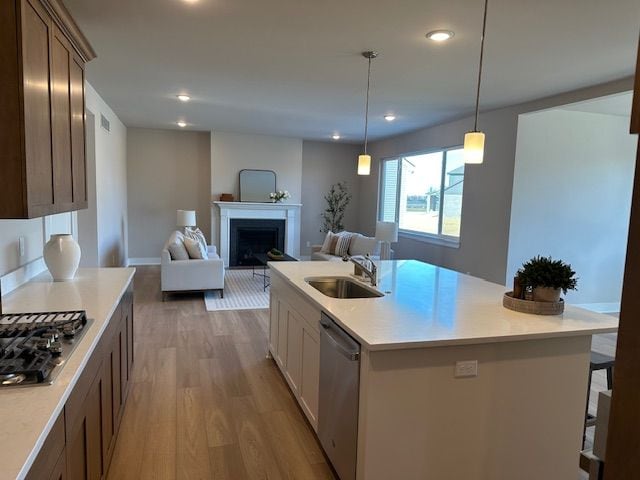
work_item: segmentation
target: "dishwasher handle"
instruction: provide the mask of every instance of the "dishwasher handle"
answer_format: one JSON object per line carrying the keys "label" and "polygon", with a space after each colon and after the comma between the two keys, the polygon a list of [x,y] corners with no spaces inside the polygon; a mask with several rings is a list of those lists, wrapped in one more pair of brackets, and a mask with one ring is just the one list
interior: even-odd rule
{"label": "dishwasher handle", "polygon": [[329,340],[331,346],[350,361],[358,361],[360,358],[360,346],[355,341],[346,339],[335,330],[335,327],[332,321],[328,321],[323,318],[320,322],[320,324],[323,328],[322,334],[326,335],[327,340]]}

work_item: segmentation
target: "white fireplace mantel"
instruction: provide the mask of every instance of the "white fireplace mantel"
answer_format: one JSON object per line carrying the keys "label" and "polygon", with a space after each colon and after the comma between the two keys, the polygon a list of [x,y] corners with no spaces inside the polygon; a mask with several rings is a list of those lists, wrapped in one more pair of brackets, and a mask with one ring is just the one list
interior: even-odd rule
{"label": "white fireplace mantel", "polygon": [[295,257],[299,257],[300,251],[300,214],[301,204],[281,203],[228,202],[214,201],[212,207],[212,239],[218,239],[215,230],[217,226],[219,234],[218,250],[226,268],[229,264],[230,219],[251,219],[285,219],[285,253]]}

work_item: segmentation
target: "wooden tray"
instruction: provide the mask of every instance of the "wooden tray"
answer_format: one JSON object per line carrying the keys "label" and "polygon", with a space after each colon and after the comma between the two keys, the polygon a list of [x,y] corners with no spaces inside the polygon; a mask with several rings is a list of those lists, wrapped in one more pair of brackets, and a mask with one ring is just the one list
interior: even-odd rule
{"label": "wooden tray", "polygon": [[563,313],[564,309],[564,302],[561,298],[559,302],[540,302],[513,298],[513,292],[510,291],[505,293],[503,297],[503,306],[508,309],[523,313],[542,315],[559,315]]}

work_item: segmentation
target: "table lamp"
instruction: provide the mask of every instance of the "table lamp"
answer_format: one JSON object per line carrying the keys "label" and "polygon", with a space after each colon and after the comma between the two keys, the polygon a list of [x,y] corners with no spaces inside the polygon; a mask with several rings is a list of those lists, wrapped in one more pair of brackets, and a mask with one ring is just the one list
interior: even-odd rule
{"label": "table lamp", "polygon": [[196,226],[196,212],[193,210],[177,210],[177,227],[184,227],[185,232],[187,227],[192,227]]}
{"label": "table lamp", "polygon": [[390,244],[398,241],[398,224],[394,222],[377,221],[376,228],[375,238],[381,242],[380,260],[391,260],[391,248]]}

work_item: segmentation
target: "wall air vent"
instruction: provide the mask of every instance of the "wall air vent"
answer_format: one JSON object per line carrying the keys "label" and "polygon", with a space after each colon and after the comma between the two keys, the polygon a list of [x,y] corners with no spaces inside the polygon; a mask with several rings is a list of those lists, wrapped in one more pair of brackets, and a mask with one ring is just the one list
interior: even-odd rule
{"label": "wall air vent", "polygon": [[101,119],[101,127],[107,131],[108,132],[110,132],[110,123],[108,119],[102,114],[100,115]]}

